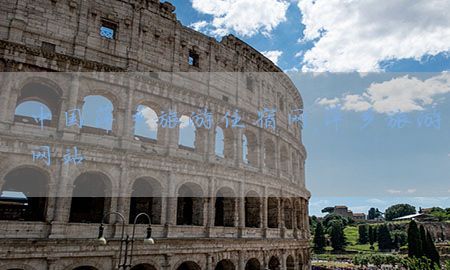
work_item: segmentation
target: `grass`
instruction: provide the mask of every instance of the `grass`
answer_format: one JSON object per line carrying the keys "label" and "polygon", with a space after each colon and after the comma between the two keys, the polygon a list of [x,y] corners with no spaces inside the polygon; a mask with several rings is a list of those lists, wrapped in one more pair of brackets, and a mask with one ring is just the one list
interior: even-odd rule
{"label": "grass", "polygon": [[359,244],[358,241],[359,235],[358,231],[358,227],[354,226],[348,226],[344,229],[344,233],[348,244],[346,248],[346,251],[353,251],[365,253],[372,253],[377,251],[378,249],[378,245],[376,242],[374,245],[374,250],[370,250],[370,244]]}

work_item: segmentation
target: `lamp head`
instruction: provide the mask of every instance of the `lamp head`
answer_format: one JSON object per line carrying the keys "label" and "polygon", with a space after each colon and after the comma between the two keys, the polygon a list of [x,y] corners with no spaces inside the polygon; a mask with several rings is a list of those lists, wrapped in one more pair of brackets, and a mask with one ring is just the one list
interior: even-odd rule
{"label": "lamp head", "polygon": [[152,230],[150,226],[148,226],[147,229],[147,234],[144,240],[144,244],[146,244],[153,245],[154,244],[154,240],[155,239],[151,238]]}
{"label": "lamp head", "polygon": [[104,227],[102,223],[99,228],[98,242],[103,245],[106,245],[107,243],[107,242],[104,236]]}

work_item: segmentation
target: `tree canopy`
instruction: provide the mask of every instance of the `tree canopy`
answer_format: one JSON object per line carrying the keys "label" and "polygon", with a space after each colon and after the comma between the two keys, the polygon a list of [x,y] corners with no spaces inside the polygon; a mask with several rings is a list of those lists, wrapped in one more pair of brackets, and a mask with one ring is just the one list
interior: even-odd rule
{"label": "tree canopy", "polygon": [[416,212],[416,210],[414,206],[407,204],[398,204],[391,206],[385,210],[385,219],[389,221],[394,219],[395,218],[396,218],[408,215],[415,214]]}

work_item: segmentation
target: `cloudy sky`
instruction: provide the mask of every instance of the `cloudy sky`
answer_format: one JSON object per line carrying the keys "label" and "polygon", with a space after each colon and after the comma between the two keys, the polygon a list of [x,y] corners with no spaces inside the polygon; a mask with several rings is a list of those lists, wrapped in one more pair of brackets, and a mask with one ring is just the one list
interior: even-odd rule
{"label": "cloudy sky", "polygon": [[263,53],[290,75],[300,91],[305,103],[305,124],[303,140],[308,150],[307,171],[307,185],[313,194],[310,213],[318,215],[323,207],[346,203],[352,210],[366,212],[372,206],[382,210],[393,203],[407,202],[419,207],[439,206],[450,207],[450,53],[450,1],[436,0],[397,1],[352,0],[172,0],[179,20],[184,24],[220,40],[222,36],[232,33]]}

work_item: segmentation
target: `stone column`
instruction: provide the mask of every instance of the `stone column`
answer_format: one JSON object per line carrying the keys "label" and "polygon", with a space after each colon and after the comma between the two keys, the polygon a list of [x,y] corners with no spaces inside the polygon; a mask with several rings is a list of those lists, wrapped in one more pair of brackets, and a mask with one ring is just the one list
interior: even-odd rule
{"label": "stone column", "polygon": [[[63,139],[68,140],[74,140],[76,139],[75,135],[79,133],[81,122],[82,124],[81,117],[81,107],[77,107],[78,100],[78,96],[80,85],[80,81],[79,74],[68,74],[66,79],[70,80],[68,84],[69,86],[68,92],[64,91],[65,95],[62,101],[60,114],[59,118],[58,129],[59,130],[63,131]],[[73,111],[78,120],[78,125],[71,125],[70,127],[66,126],[66,111],[68,115],[72,110],[80,110],[78,111]]]}
{"label": "stone column", "polygon": [[264,155],[265,153],[264,148],[263,135],[263,131],[260,127],[258,130],[257,141],[257,148],[258,165],[260,173],[265,171],[265,162]]}
{"label": "stone column", "polygon": [[281,270],[287,270],[286,268],[287,264],[286,263],[287,257],[286,250],[283,249],[281,252],[282,252],[281,255]]}
{"label": "stone column", "polygon": [[5,72],[1,74],[2,91],[0,93],[0,122],[8,122],[12,119],[7,118],[10,113],[8,113],[9,106],[7,104],[12,102],[11,92],[13,91],[14,83],[14,77],[15,77],[14,73],[9,72]]}
{"label": "stone column", "polygon": [[238,260],[238,270],[245,270],[245,254],[243,250],[241,250],[239,251]]}
{"label": "stone column", "polygon": [[239,165],[243,163],[243,146],[242,141],[243,133],[242,129],[238,128],[239,129],[235,129],[233,133],[234,137],[233,143],[235,159],[234,159],[236,168],[237,167],[239,167]]}
{"label": "stone column", "polygon": [[239,237],[242,237],[242,234],[245,227],[245,199],[243,183],[241,182],[240,181],[239,188],[239,199],[238,197],[239,205],[239,218],[238,233]]}
{"label": "stone column", "polygon": [[168,174],[168,195],[166,199],[167,203],[166,214],[166,224],[165,222],[166,237],[170,236],[170,227],[176,225],[177,207],[177,200],[175,188],[175,176],[173,172],[169,171]]}
{"label": "stone column", "polygon": [[122,214],[125,218],[127,225],[129,222],[130,204],[131,190],[127,189],[130,185],[130,179],[128,179],[129,172],[127,166],[126,161],[123,161],[120,167],[121,172],[120,173],[120,178],[118,194],[117,207],[117,211]]}
{"label": "stone column", "polygon": [[267,234],[268,222],[268,211],[267,206],[268,202],[267,193],[267,187],[264,187],[263,195],[262,200],[262,223],[263,233],[264,237],[267,237],[266,232]]}
{"label": "stone column", "polygon": [[208,253],[206,255],[206,262],[205,269],[208,270],[213,270],[214,268],[214,266],[212,260],[212,254]]}
{"label": "stone column", "polygon": [[[166,144],[168,151],[169,155],[174,155],[178,149],[178,142],[179,130],[179,126],[178,126],[174,128],[170,128],[166,127],[165,130],[165,131],[168,136],[167,145]],[[177,111],[177,107],[178,107],[176,103],[172,102],[170,111],[171,110],[178,113]]]}
{"label": "stone column", "polygon": [[215,196],[214,192],[215,188],[215,177],[210,177],[209,181],[208,192],[208,198],[206,198],[207,204],[207,221],[206,225],[207,229],[207,236],[211,238],[211,228],[213,228],[215,223]]}
{"label": "stone column", "polygon": [[74,187],[69,175],[69,166],[62,166],[60,172],[59,178],[60,180],[57,187],[57,194],[55,194],[56,198],[54,215],[53,220],[51,223],[51,226],[49,238],[65,238],[65,225],[69,222],[71,203],[73,188]]}

